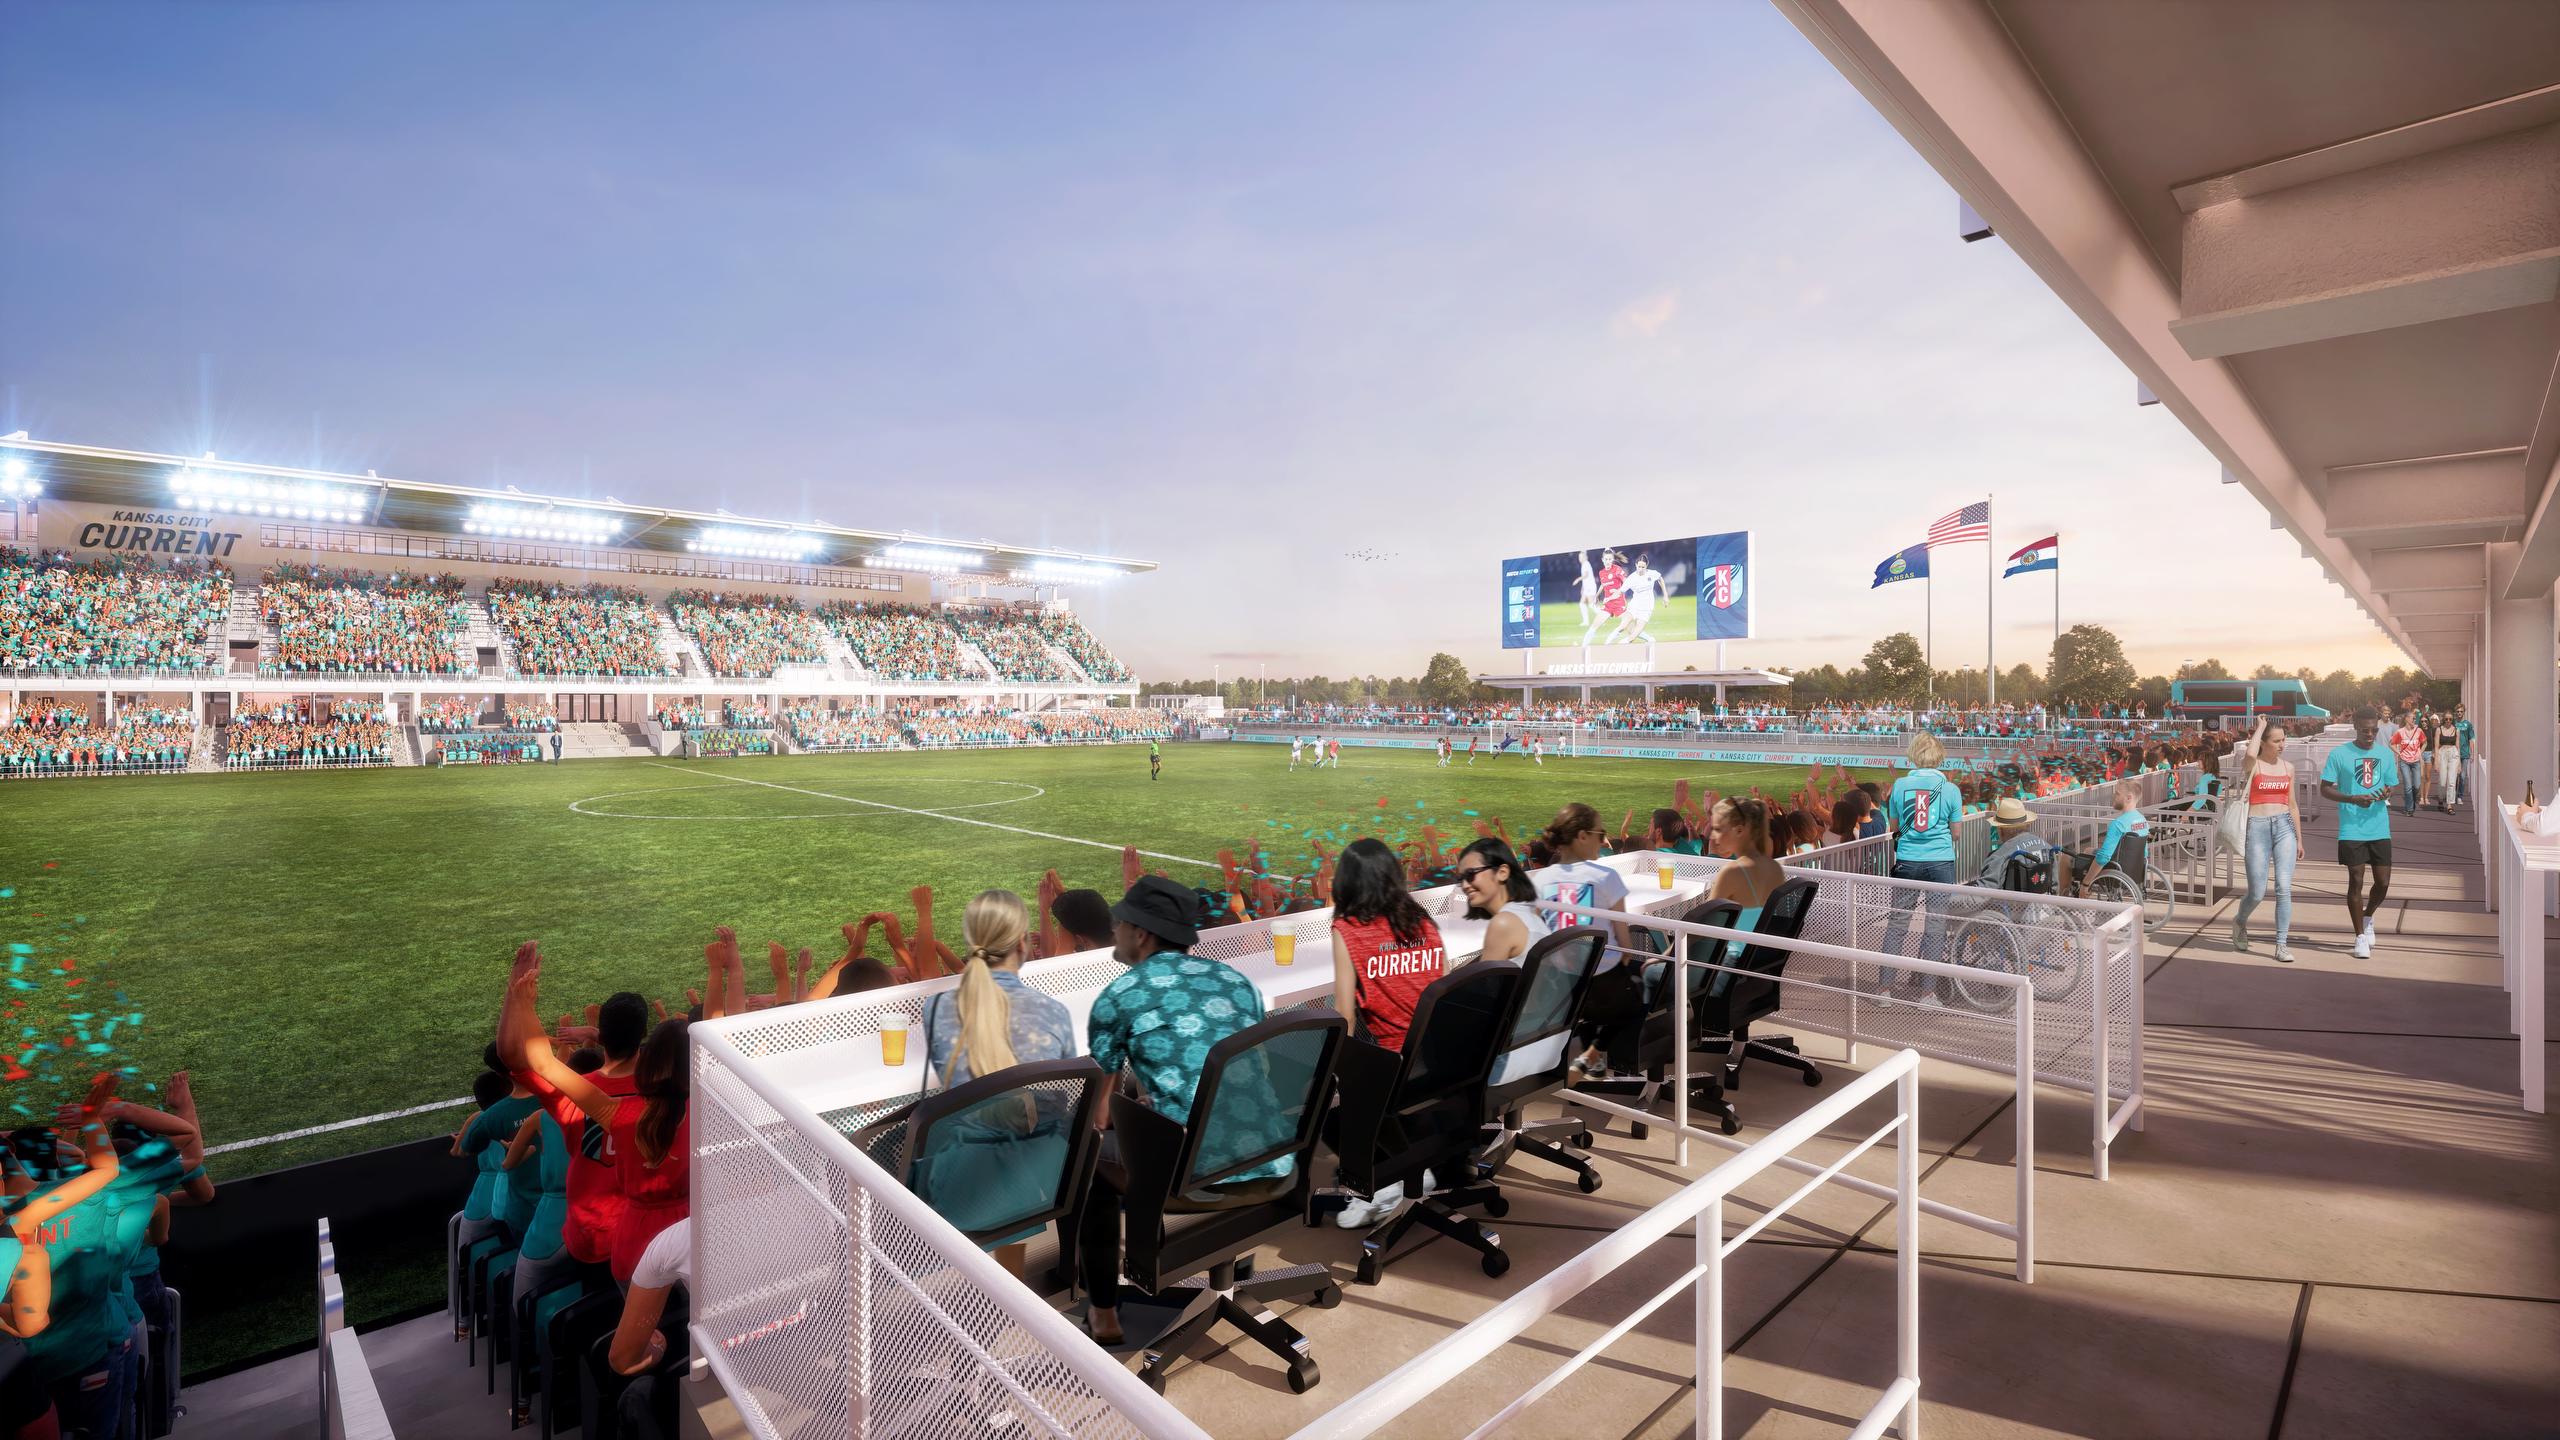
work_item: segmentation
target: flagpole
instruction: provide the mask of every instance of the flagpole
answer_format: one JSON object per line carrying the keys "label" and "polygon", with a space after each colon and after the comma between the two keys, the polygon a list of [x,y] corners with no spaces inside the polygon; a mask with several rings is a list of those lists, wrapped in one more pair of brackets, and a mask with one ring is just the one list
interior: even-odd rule
{"label": "flagpole", "polygon": [[2053,572],[2055,576],[2053,584],[2054,612],[2054,645],[2058,651],[2060,609],[2059,602],[2059,551],[2057,534],[2055,547]]}
{"label": "flagpole", "polygon": [[1996,709],[1997,668],[1996,663],[1996,623],[1994,619],[1994,598],[1996,594],[1996,578],[1993,567],[1996,548],[1990,539],[1991,519],[1991,498],[1987,493],[1985,506],[1986,546],[1986,708]]}
{"label": "flagpole", "polygon": [[1927,687],[1927,696],[1932,705],[1934,701],[1933,616],[1933,575],[1924,574],[1924,668],[1928,670]]}

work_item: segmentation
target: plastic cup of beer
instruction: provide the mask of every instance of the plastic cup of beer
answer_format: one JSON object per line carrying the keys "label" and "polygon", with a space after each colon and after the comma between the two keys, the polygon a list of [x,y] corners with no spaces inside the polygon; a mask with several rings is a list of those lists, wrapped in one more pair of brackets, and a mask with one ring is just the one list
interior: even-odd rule
{"label": "plastic cup of beer", "polygon": [[1297,936],[1294,928],[1283,925],[1274,925],[1270,933],[1274,962],[1281,966],[1293,965]]}
{"label": "plastic cup of beer", "polygon": [[1673,889],[1675,884],[1675,864],[1671,859],[1659,859],[1657,869],[1660,888],[1666,891]]}
{"label": "plastic cup of beer", "polygon": [[889,1014],[880,1018],[879,1027],[883,1064],[891,1068],[902,1068],[905,1063],[908,1037],[908,1019],[902,1014]]}

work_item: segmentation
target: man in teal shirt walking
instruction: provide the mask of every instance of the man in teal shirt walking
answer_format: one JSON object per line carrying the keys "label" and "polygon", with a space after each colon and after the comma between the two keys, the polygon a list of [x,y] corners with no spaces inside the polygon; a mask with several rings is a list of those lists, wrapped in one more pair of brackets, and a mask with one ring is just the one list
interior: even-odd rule
{"label": "man in teal shirt walking", "polygon": [[[2353,713],[2355,741],[2332,750],[2322,770],[2320,791],[2339,811],[2338,858],[2348,871],[2347,905],[2356,936],[2352,953],[2359,958],[2370,957],[2374,939],[2373,918],[2386,899],[2392,863],[2388,795],[2401,779],[2399,763],[2391,749],[2377,740],[2379,713],[2367,705]],[[2366,888],[2366,870],[2372,870],[2370,893]]]}

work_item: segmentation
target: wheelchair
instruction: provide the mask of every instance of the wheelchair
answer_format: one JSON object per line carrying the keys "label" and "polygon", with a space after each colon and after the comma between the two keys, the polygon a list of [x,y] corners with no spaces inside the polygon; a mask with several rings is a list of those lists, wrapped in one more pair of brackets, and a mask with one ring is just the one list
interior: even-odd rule
{"label": "wheelchair", "polygon": [[[2175,887],[2167,873],[2148,871],[2148,835],[2129,835],[2121,841],[2111,862],[2088,877],[2086,892],[2087,898],[2142,906],[2146,931],[2156,931],[2170,922],[2176,907]],[[2073,854],[2074,862],[2085,865],[2094,857],[2090,855]]]}
{"label": "wheelchair", "polygon": [[[1958,900],[1950,907],[1943,958],[1972,970],[2026,976],[2039,1007],[2064,1003],[2078,993],[2084,977],[2086,923],[2082,914],[2064,906],[2032,904],[2015,907]],[[2014,854],[2005,865],[1998,884],[1977,878],[1968,887],[2034,896],[2060,894],[2058,867],[2069,854],[2058,850],[2038,859]],[[1946,986],[1961,1007],[1982,1014],[2002,1014],[2015,1007],[2013,987],[1948,976]]]}

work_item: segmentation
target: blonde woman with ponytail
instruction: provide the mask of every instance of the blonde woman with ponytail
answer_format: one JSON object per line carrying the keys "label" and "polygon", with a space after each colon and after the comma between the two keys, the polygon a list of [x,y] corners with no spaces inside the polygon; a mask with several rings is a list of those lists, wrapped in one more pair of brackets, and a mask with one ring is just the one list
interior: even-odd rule
{"label": "blonde woman with ponytail", "polygon": [[1078,1053],[1071,1015],[1061,1002],[1023,982],[1018,972],[1027,954],[1028,914],[1024,901],[1010,890],[990,889],[974,897],[965,909],[962,926],[965,949],[957,990],[933,998],[927,1005],[927,1060],[944,1089],[1030,1061],[1070,1058]]}
{"label": "blonde woman with ponytail", "polygon": [[[946,1089],[1026,1063],[1074,1057],[1078,1052],[1072,1018],[1061,1001],[1024,983],[1018,972],[1028,953],[1029,916],[1024,901],[1014,892],[993,888],[975,896],[964,910],[962,967],[957,989],[931,997],[924,1008],[928,1066]],[[1055,1141],[1064,1117],[1026,1099],[1016,1106],[979,1107],[937,1129],[946,1163],[961,1156],[1030,1164],[1029,1151],[1017,1157],[1009,1147]],[[973,1190],[983,1199],[980,1170],[964,1169],[954,1176],[935,1170],[942,1182],[921,1192],[938,1208],[970,1203]],[[1018,1278],[1023,1272],[1027,1240],[1036,1228],[988,1246],[997,1261]]]}

